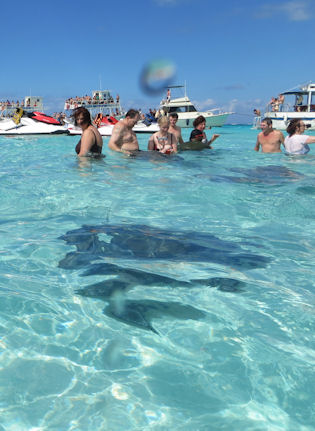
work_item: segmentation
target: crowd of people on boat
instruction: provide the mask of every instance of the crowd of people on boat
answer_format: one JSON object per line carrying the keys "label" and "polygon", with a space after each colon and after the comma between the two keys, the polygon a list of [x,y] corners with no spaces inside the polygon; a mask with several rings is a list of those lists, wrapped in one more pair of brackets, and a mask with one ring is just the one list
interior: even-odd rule
{"label": "crowd of people on boat", "polygon": [[94,93],[93,97],[87,95],[85,96],[78,96],[70,98],[67,99],[65,103],[68,107],[65,109],[75,109],[78,107],[88,105],[102,105],[119,104],[120,98],[121,97],[117,94],[115,101],[114,98],[110,95],[107,97],[99,97],[98,93]]}
{"label": "crowd of people on boat", "polygon": [[[214,133],[209,140],[205,132],[206,124],[206,119],[200,114],[193,122],[194,129],[191,133],[188,142],[184,142],[181,133],[181,129],[176,125],[178,118],[178,113],[172,113],[167,116],[161,116],[158,120],[159,130],[150,137],[148,143],[148,151],[156,151],[164,155],[168,155],[175,154],[179,151],[213,149],[212,144],[220,135]],[[280,153],[282,145],[286,153],[294,155],[302,155],[306,154],[310,151],[309,144],[315,143],[315,136],[304,135],[304,132],[307,127],[302,119],[295,119],[291,120],[287,128],[288,135],[285,139],[281,131],[273,129],[271,118],[264,118],[261,122],[261,127],[262,131],[258,134],[256,144],[254,150],[266,153]],[[120,120],[114,125],[108,146],[111,150],[124,153],[128,155],[133,155],[140,151],[137,136],[133,129],[140,119],[140,112],[134,109],[130,109],[126,114],[124,119]],[[100,156],[102,152],[103,142],[102,137],[97,128],[92,122],[89,111],[83,107],[79,107],[74,112],[73,116],[75,121],[75,125],[81,127],[82,131],[81,139],[76,147],[76,152],[80,157],[93,156]]]}
{"label": "crowd of people on boat", "polygon": [[285,97],[283,94],[279,94],[278,97],[272,97],[269,103],[270,107],[271,107],[271,111],[275,112],[282,111],[285,99]]}
{"label": "crowd of people on boat", "polygon": [[9,109],[20,108],[20,107],[24,108],[25,107],[32,107],[36,108],[37,106],[37,104],[35,100],[33,105],[32,103],[31,105],[31,100],[28,98],[25,99],[27,100],[23,100],[19,101],[20,100],[12,101],[8,100],[4,101],[0,101],[0,110],[5,111],[3,110]]}

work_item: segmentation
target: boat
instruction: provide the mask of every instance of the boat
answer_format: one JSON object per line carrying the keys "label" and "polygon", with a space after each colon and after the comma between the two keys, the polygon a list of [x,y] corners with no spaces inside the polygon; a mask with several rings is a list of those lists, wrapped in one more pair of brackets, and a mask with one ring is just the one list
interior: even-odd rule
{"label": "boat", "polygon": [[82,134],[81,128],[75,126],[72,117],[73,110],[82,107],[86,108],[90,113],[93,121],[98,116],[102,117],[97,125],[99,131],[101,135],[107,137],[111,135],[114,124],[122,118],[125,113],[120,104],[120,98],[117,94],[115,100],[112,96],[110,90],[96,90],[92,92],[92,96],[84,96],[67,99],[64,104],[64,112],[66,116],[65,122],[67,123],[70,136],[71,135],[78,135]]}
{"label": "boat", "polygon": [[[96,90],[92,92],[92,96],[77,97],[75,98],[67,99],[64,105],[64,111],[66,115],[66,119],[65,120],[68,125],[69,135],[78,135],[82,134],[81,128],[75,126],[72,119],[72,111],[77,108],[84,107],[90,112],[91,116],[101,135],[107,137],[111,136],[114,125],[125,116],[125,111],[122,109],[119,96],[114,99],[109,90]],[[140,120],[133,129],[137,133],[153,133],[159,130],[157,123],[153,123],[146,121]],[[99,122],[95,119],[99,116],[101,116],[101,120]]]}
{"label": "boat", "polygon": [[[183,128],[193,128],[193,122],[197,117],[201,115],[205,117],[206,121],[206,127],[220,127],[224,125],[228,117],[233,112],[224,112],[219,108],[215,108],[210,110],[204,111],[198,111],[188,97],[186,93],[186,85],[168,86],[168,97],[160,102],[160,110],[166,115],[175,112],[178,114],[178,118],[177,125]],[[171,89],[181,89],[184,88],[184,97],[172,98],[171,95]]]}
{"label": "boat", "polygon": [[[310,130],[315,130],[315,82],[310,82],[308,83],[297,86],[290,90],[280,93],[279,98],[272,98],[266,108],[263,118],[270,118],[272,121],[273,128],[280,130],[285,130],[292,119],[298,119],[303,121]],[[253,124],[253,128],[259,128],[262,117],[260,116],[255,116]]]}
{"label": "boat", "polygon": [[68,133],[67,127],[54,118],[41,112],[43,109],[42,97],[36,97],[28,96],[21,102],[9,102],[11,101],[0,102],[1,111],[0,118],[0,135],[16,136],[31,135],[41,135],[64,134]]}
{"label": "boat", "polygon": [[0,135],[12,136],[35,135],[49,135],[64,134],[68,134],[68,130],[66,126],[61,124],[62,123],[56,124],[48,123],[47,121],[43,121],[35,118],[39,116],[30,117],[26,115],[21,117],[17,125],[12,118],[4,119],[0,121]]}

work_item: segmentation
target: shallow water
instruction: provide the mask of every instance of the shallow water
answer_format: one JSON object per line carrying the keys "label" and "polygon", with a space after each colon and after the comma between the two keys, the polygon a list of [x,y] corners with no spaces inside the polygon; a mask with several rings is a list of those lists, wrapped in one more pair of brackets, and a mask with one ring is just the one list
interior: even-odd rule
{"label": "shallow water", "polygon": [[[288,157],[283,154],[259,154],[253,151],[257,132],[246,126],[226,126],[213,132],[221,133],[212,151],[184,152],[174,157],[146,154],[133,158],[114,153],[105,148],[106,159],[79,162],[74,154],[76,137],[0,138],[2,161],[0,168],[0,347],[1,359],[0,382],[0,431],[41,430],[179,430],[183,431],[250,430],[313,430],[315,422],[314,333],[315,156]],[[139,135],[140,147],[146,149],[147,136]]]}

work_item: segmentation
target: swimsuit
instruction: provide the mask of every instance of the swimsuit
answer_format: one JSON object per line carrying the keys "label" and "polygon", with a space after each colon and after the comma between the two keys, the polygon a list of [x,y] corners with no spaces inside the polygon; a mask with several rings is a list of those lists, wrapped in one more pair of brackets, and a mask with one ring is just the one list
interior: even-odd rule
{"label": "swimsuit", "polygon": [[[203,140],[204,139],[206,139],[206,137],[205,133],[197,129],[194,129],[191,133],[190,137],[190,141],[192,141],[194,139],[199,141],[199,140],[204,143]],[[199,138],[203,138],[201,139]]]}
{"label": "swimsuit", "polygon": [[[165,146],[169,146],[171,148],[166,149],[165,154],[170,154],[172,149],[173,134],[169,133],[168,132],[167,136],[157,137],[158,143],[157,145],[154,138],[153,140],[154,144],[154,149],[155,151],[159,151],[163,150]],[[167,144],[168,141],[168,135],[171,135],[171,144]]]}
{"label": "swimsuit", "polygon": [[[100,154],[101,154],[102,150],[102,147],[98,146],[96,140],[95,132],[92,127],[92,129],[95,137],[95,142],[91,148],[90,149],[89,153]],[[79,154],[81,149],[81,138],[80,140],[76,146],[75,149],[76,153]]]}

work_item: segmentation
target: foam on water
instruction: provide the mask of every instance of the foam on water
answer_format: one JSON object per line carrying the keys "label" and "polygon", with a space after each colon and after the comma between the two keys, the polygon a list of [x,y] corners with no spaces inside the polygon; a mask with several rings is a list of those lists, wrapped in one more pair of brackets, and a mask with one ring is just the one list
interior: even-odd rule
{"label": "foam on water", "polygon": [[[3,163],[0,167],[0,387],[0,431],[41,430],[201,430],[313,430],[315,421],[314,342],[314,220],[315,158],[311,154],[296,159],[280,154],[259,154],[253,151],[257,132],[246,126],[226,126],[213,132],[221,133],[213,151],[184,152],[173,158],[144,155],[134,159],[110,152],[105,144],[106,159],[78,161],[74,153],[77,137],[0,138]],[[145,150],[148,137],[139,135],[140,147]]]}

